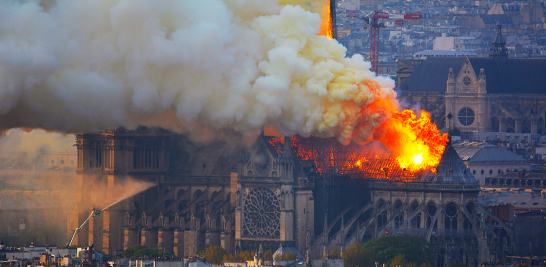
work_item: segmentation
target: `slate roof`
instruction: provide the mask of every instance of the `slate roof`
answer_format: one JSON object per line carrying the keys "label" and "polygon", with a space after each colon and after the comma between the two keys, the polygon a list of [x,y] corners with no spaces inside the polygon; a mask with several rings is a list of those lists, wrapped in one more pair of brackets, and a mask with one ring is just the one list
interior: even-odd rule
{"label": "slate roof", "polygon": [[420,181],[423,182],[439,183],[444,184],[477,184],[478,182],[468,169],[459,156],[451,144],[448,144],[441,158],[440,162],[436,168],[437,172],[435,173],[427,171],[420,176]]}
{"label": "slate roof", "polygon": [[478,198],[479,203],[483,206],[487,206],[502,205],[511,204],[514,208],[519,209],[542,209],[546,208],[546,199],[541,198],[540,194],[531,195],[531,192],[520,192],[519,194],[515,194],[513,191],[505,192],[495,192],[489,191],[486,193],[481,193],[481,197]]}
{"label": "slate roof", "polygon": [[485,25],[496,25],[498,22],[498,24],[507,25],[512,25],[513,23],[512,19],[510,16],[506,15],[492,14],[494,15],[482,15],[481,17]]}
{"label": "slate roof", "polygon": [[498,146],[486,143],[461,143],[453,145],[454,148],[461,158],[462,160],[470,162],[494,162],[492,161],[500,162],[511,162],[515,161],[518,162],[522,162],[527,161],[519,155],[513,152]]}
{"label": "slate roof", "polygon": [[295,254],[297,259],[301,259],[304,258],[297,250],[295,247],[289,245],[285,245],[281,244],[280,247],[272,254],[273,259],[276,259],[276,257],[287,253],[293,253]]}
{"label": "slate roof", "polygon": [[[481,68],[485,69],[486,81],[487,82],[486,89],[488,94],[544,94],[546,86],[546,59],[492,58],[476,58],[470,57],[469,60],[477,76]],[[446,83],[448,77],[449,69],[452,68],[456,76],[467,58],[438,58],[430,57],[423,61],[405,81],[400,85],[401,91],[418,92],[436,92],[445,93],[447,88]]]}

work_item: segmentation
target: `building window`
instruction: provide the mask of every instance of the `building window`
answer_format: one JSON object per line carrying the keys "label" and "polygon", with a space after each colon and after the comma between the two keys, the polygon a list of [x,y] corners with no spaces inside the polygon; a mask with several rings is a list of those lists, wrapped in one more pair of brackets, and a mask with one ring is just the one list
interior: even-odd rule
{"label": "building window", "polygon": [[463,82],[465,86],[469,86],[471,83],[471,79],[469,77],[465,77],[463,80]]}
{"label": "building window", "polygon": [[473,124],[475,118],[474,111],[466,106],[459,111],[458,118],[460,123],[464,126],[469,126]]}
{"label": "building window", "polygon": [[51,160],[51,164],[54,164],[54,160]]}
{"label": "building window", "polygon": [[491,169],[489,172],[490,176],[493,172]]}
{"label": "building window", "polygon": [[475,170],[472,171],[474,176],[476,174],[476,170]]}
{"label": "building window", "polygon": [[500,174],[501,170],[499,169],[497,173],[498,174]]}
{"label": "building window", "polygon": [[64,165],[64,160],[61,160],[61,165]]}
{"label": "building window", "polygon": [[481,170],[481,174],[483,175],[484,174],[484,170]]}

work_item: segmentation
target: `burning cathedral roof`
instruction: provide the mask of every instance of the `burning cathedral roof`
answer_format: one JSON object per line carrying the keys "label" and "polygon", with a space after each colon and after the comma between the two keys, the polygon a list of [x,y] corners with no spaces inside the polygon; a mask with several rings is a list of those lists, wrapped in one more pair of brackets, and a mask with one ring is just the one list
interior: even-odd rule
{"label": "burning cathedral roof", "polygon": [[477,184],[478,182],[472,174],[468,169],[453,147],[449,143],[445,149],[445,150],[437,167],[435,168],[436,172],[429,170],[420,175],[419,181],[422,182],[441,183],[446,184]]}

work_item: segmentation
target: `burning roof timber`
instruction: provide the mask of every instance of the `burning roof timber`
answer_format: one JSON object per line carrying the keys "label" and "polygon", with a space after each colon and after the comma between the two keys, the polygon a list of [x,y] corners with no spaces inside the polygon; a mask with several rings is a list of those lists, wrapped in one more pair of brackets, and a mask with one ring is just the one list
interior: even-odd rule
{"label": "burning roof timber", "polygon": [[[291,140],[294,157],[302,161],[310,160],[314,161],[318,172],[323,174],[348,175],[353,178],[394,180],[405,182],[420,182],[446,184],[477,184],[477,181],[460,158],[454,148],[450,145],[447,146],[441,158],[440,162],[437,167],[417,172],[410,171],[400,167],[392,152],[386,149],[379,142],[371,142],[365,145],[359,145],[352,143],[346,146],[342,145],[334,139],[324,139],[312,137],[307,138],[297,137],[292,137]],[[272,138],[269,142],[275,150],[282,153],[281,145],[284,140]]]}
{"label": "burning roof timber", "polygon": [[[408,182],[460,183],[474,183],[475,179],[462,162],[454,149],[450,145],[445,151],[438,167],[422,171],[413,171],[402,167],[394,154],[378,142],[370,142],[364,145],[360,145],[353,142],[343,146],[336,138],[326,138],[293,136],[289,138],[262,135],[256,142],[263,142],[275,160],[282,155],[286,159],[287,147],[291,148],[291,153],[289,157],[294,159],[295,174],[301,172],[303,166],[312,166],[314,172],[321,175],[349,176],[355,179],[381,179]],[[165,143],[155,148],[168,147],[170,162],[169,172],[172,177],[183,177],[187,176],[210,177],[220,176],[227,177],[236,170],[241,147],[234,142],[214,142],[205,145],[191,142],[186,135],[179,135],[163,129],[140,128],[134,131],[121,129],[113,131],[106,131],[96,134],[88,134],[78,135],[78,143],[82,149],[85,144],[108,144],[107,140],[113,141],[118,140],[131,147],[141,144],[145,146],[159,138],[164,138]],[[285,140],[289,140],[290,144],[286,147]]]}

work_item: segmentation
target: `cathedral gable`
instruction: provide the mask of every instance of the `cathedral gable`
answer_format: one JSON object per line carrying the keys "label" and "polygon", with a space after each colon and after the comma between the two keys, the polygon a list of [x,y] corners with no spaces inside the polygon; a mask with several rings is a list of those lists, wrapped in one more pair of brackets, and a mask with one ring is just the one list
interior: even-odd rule
{"label": "cathedral gable", "polygon": [[456,78],[456,93],[463,93],[478,92],[478,80],[475,72],[468,58],[467,57],[461,68]]}

